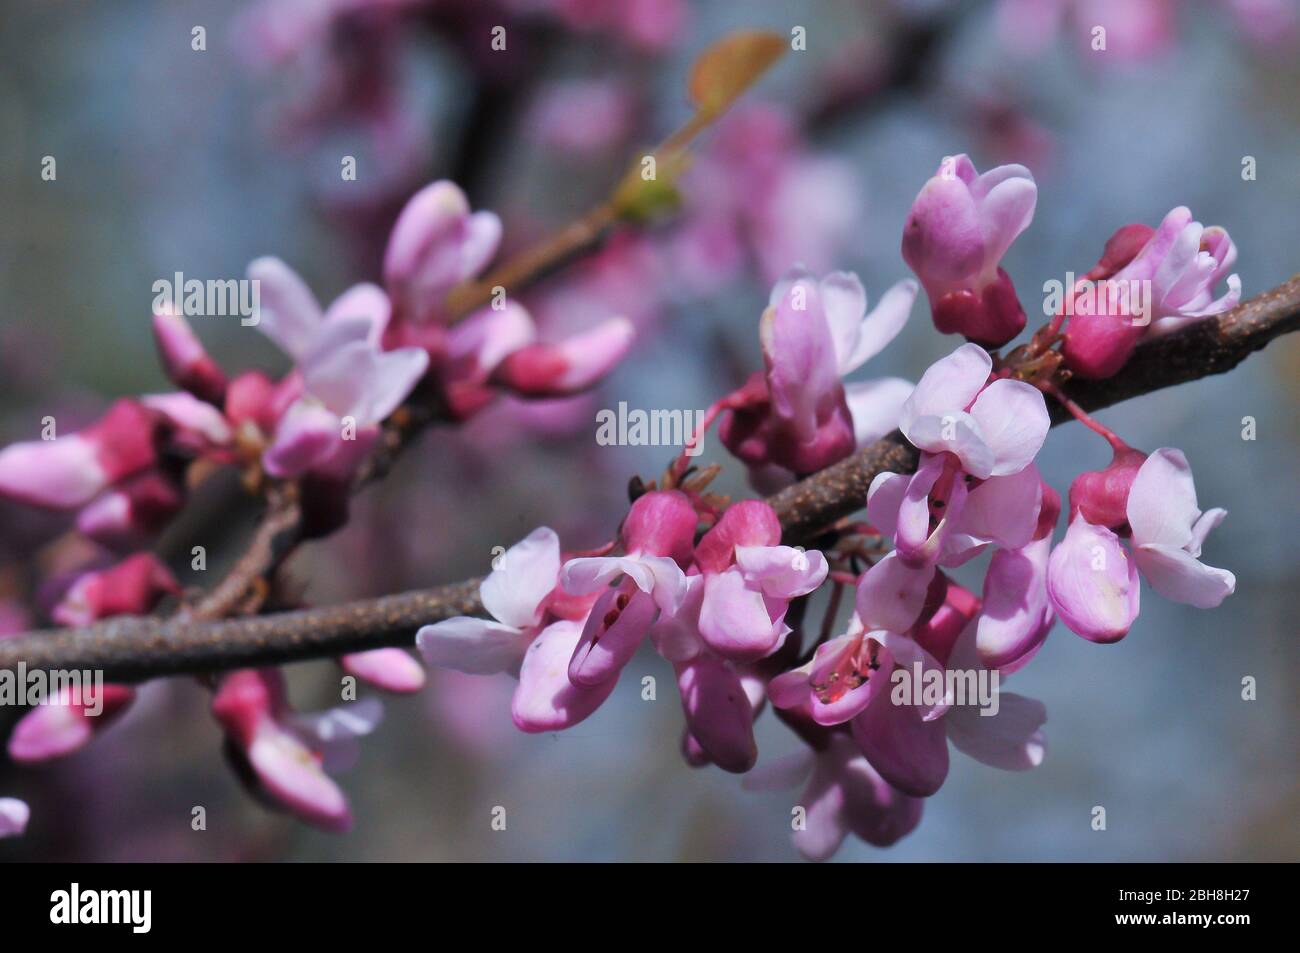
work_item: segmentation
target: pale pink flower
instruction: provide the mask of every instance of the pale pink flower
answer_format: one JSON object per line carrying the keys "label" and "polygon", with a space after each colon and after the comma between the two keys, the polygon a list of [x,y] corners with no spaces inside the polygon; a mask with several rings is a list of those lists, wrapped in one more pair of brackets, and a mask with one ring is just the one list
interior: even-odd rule
{"label": "pale pink flower", "polygon": [[569,680],[568,669],[582,633],[582,623],[590,609],[590,600],[570,600],[557,590],[561,560],[559,541],[553,530],[543,527],[507,550],[479,589],[482,601],[492,619],[458,617],[421,628],[415,640],[428,664],[474,674],[507,672],[519,678],[511,707],[516,727],[531,733],[568,728],[592,714],[614,689],[615,677],[594,685],[575,684]]}
{"label": "pale pink flower", "polygon": [[1140,589],[1136,562],[1125,550],[1116,534],[1104,526],[1094,526],[1080,513],[1072,518],[1064,539],[1052,550],[1047,571],[1047,587],[1052,606],[1068,628],[1091,641],[1105,643],[1117,641],[1127,634],[1140,609]]}
{"label": "pale pink flower", "polygon": [[754,470],[778,468],[792,476],[818,471],[896,428],[900,406],[912,388],[908,382],[893,378],[845,384],[840,380],[885,348],[904,327],[918,288],[910,279],[895,284],[869,314],[866,294],[856,275],[839,271],[819,280],[803,269],[794,269],[775,285],[759,327],[767,372],[728,398],[719,436],[723,443]]}
{"label": "pale pink flower", "polygon": [[153,333],[164,372],[173,383],[200,399],[219,406],[224,399],[227,382],[224,372],[208,354],[184,317],[178,314],[169,306],[153,313],[152,324]]}
{"label": "pale pink flower", "polygon": [[425,671],[406,651],[399,648],[390,647],[348,654],[341,657],[340,664],[345,672],[381,689],[396,693],[412,693],[421,690],[425,683]]}
{"label": "pale pink flower", "polygon": [[980,175],[965,154],[944,158],[936,175],[927,181],[914,201],[903,232],[902,254],[928,293],[934,325],[943,333],[959,333],[987,347],[999,347],[1014,338],[1024,327],[1027,319],[1010,278],[999,264],[1016,237],[1031,223],[1038,193],[1030,171],[1019,165],[1003,165]]}

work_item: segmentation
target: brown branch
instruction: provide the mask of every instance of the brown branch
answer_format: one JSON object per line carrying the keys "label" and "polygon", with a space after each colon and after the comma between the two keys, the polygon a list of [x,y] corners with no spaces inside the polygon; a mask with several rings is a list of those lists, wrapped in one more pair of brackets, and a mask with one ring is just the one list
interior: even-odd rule
{"label": "brown branch", "polygon": [[[15,669],[21,661],[31,669],[99,669],[111,681],[138,681],[162,676],[277,664],[391,645],[409,645],[417,627],[454,616],[482,612],[476,579],[437,588],[320,608],[228,620],[121,618],[82,628],[35,632],[0,642],[0,670]],[[1139,395],[1229,370],[1275,338],[1300,328],[1300,277],[1296,277],[1226,313],[1171,335],[1143,343],[1125,368],[1105,382],[1071,381],[1063,389],[1086,410],[1096,410]],[[812,541],[835,521],[863,507],[871,480],[886,469],[905,473],[915,467],[917,453],[896,433],[769,498],[791,542]],[[1069,419],[1054,408],[1054,424]]]}

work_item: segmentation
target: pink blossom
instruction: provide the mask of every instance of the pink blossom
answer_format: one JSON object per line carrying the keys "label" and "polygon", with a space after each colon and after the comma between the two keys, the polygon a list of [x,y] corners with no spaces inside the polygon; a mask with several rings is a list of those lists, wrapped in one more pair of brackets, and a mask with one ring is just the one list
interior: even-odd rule
{"label": "pink blossom", "polygon": [[987,383],[992,361],[980,346],[968,343],[930,367],[902,407],[899,429],[922,453],[915,474],[881,473],[874,479],[868,495],[868,515],[884,536],[893,538],[900,558],[911,567],[961,565],[991,543],[1015,550],[1029,542],[1037,525],[1043,486],[1033,462],[1051,424],[1041,392],[1026,383],[1003,378]]}
{"label": "pink blossom", "polygon": [[866,295],[856,274],[835,272],[820,280],[797,268],[774,286],[759,328],[767,370],[760,383],[758,378],[723,402],[728,409],[721,423],[720,440],[752,468],[778,468],[796,476],[820,470],[894,429],[899,408],[912,385],[894,378],[844,385],[840,379],[883,350],[906,323],[918,287],[911,281],[898,282],[869,314]]}
{"label": "pink blossom", "polygon": [[0,451],[0,494],[30,505],[59,509],[79,508],[115,482],[151,466],[157,459],[159,417],[136,401],[119,400],[95,423],[79,432],[49,439],[15,443]]}
{"label": "pink blossom", "polygon": [[[1085,277],[1109,282],[1102,288],[1149,288],[1143,314],[1123,294],[1096,294],[1092,308],[1077,300],[1069,321],[1062,350],[1068,368],[1081,377],[1106,378],[1120,369],[1143,338],[1162,335],[1233,307],[1240,301],[1241,285],[1238,275],[1228,273],[1237,259],[1237,249],[1225,229],[1217,226],[1207,227],[1193,220],[1189,209],[1180,206],[1168,213],[1156,231],[1139,225],[1124,226],[1108,243],[1102,261]],[[1227,292],[1215,299],[1214,288],[1226,276]],[[1144,235],[1147,240],[1139,247],[1134,247]]]}
{"label": "pink blossom", "polygon": [[530,732],[559,730],[578,723],[594,712],[613,690],[615,678],[596,685],[574,684],[567,673],[582,633],[582,623],[591,607],[591,600],[572,600],[557,590],[561,560],[559,541],[553,530],[543,527],[507,550],[479,589],[482,600],[492,620],[461,616],[421,628],[415,641],[428,664],[474,674],[510,673],[519,676],[511,711],[517,728]]}
{"label": "pink blossom", "polygon": [[263,305],[258,327],[293,359],[302,376],[304,394],[287,409],[277,425],[274,442],[263,457],[268,472],[277,477],[294,477],[327,463],[333,456],[350,453],[344,442],[360,438],[365,430],[376,426],[397,408],[424,374],[430,360],[422,348],[406,347],[384,352],[380,343],[389,320],[389,302],[383,291],[372,285],[354,285],[323,313],[309,289],[293,271],[277,259],[262,258],[249,265],[249,278],[260,282]]}
{"label": "pink blossom", "polygon": [[961,333],[972,341],[997,348],[1014,338],[1024,327],[1027,320],[1009,277],[1000,267],[1001,259],[1016,238],[1032,220],[1038,194],[1030,170],[1018,165],[1003,165],[979,175],[966,154],[944,158],[936,175],[926,182],[914,202],[903,232],[902,255],[926,289],[935,326],[943,333]]}
{"label": "pink blossom", "polygon": [[1112,642],[1126,635],[1139,611],[1139,572],[1156,591],[1167,598],[1202,608],[1214,608],[1235,590],[1235,576],[1229,571],[1203,565],[1199,560],[1202,545],[1209,532],[1222,521],[1227,511],[1220,509],[1200,511],[1189,466],[1181,451],[1165,448],[1148,455],[1132,477],[1123,503],[1127,520],[1116,529],[1131,536],[1132,552],[1125,551],[1117,534],[1105,526],[1092,526],[1081,507],[1074,515],[1065,539],[1052,552],[1048,575],[1048,590],[1054,609],[1073,631],[1093,641]]}
{"label": "pink blossom", "polygon": [[531,138],[542,146],[566,155],[585,158],[597,155],[622,142],[630,133],[637,103],[631,91],[623,83],[603,79],[599,80],[573,80],[555,83],[543,91],[531,108],[528,123]]}
{"label": "pink blossom", "polygon": [[7,743],[8,754],[15,762],[35,763],[65,756],[82,748],[91,741],[94,735],[107,727],[131,705],[135,697],[135,689],[123,685],[105,684],[98,688],[87,686],[79,690],[65,688],[56,696],[43,702],[26,712],[13,728]]}
{"label": "pink blossom", "polygon": [[[1164,51],[1173,41],[1175,21],[1173,0],[1000,0],[997,12],[1000,31],[1007,46],[1020,53],[1038,54],[1043,52],[1060,31],[1067,29],[1081,55],[1107,58],[1126,64],[1139,62]],[[1106,28],[1106,48],[1098,52],[1092,47],[1093,31],[1098,25]]]}
{"label": "pink blossom", "polygon": [[[569,678],[579,685],[599,685],[616,676],[633,654],[662,612],[672,617],[682,606],[688,589],[683,568],[689,564],[697,518],[694,507],[685,494],[676,490],[646,492],[633,503],[620,533],[626,556],[581,557],[568,561],[560,572],[561,585],[569,594],[580,595],[601,592],[583,629],[569,668]],[[617,587],[608,584],[619,579]]]}
{"label": "pink blossom", "polygon": [[702,596],[697,630],[706,645],[716,654],[733,661],[755,661],[774,652],[790,630],[783,621],[791,599],[808,594],[820,586],[829,571],[824,555],[780,545],[781,529],[777,515],[770,505],[760,500],[744,500],[729,506],[715,526],[706,533],[696,548],[693,562],[703,576]]}
{"label": "pink blossom", "polygon": [[351,816],[345,796],[325,772],[325,767],[354,757],[355,739],[372,731],[382,715],[382,707],[371,699],[310,716],[297,716],[288,705],[282,673],[275,669],[235,671],[223,677],[212,703],[213,713],[226,732],[228,754],[245,770],[242,775],[255,791],[308,823],[330,831],[344,831],[351,827]]}
{"label": "pink blossom", "polygon": [[26,803],[15,798],[3,797],[0,801],[0,838],[20,836],[24,833],[30,817],[30,809]]}

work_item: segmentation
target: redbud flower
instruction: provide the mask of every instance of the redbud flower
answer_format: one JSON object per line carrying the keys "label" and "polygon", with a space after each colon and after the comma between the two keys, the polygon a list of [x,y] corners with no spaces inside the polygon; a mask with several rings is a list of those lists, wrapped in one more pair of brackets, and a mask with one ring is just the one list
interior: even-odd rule
{"label": "redbud flower", "polygon": [[25,713],[15,726],[8,740],[7,752],[15,762],[36,763],[67,755],[80,749],[128,708],[135,698],[135,689],[123,685],[105,684],[97,688],[86,686],[77,691],[64,687],[55,698],[43,702]]}
{"label": "redbud flower", "polygon": [[543,527],[507,550],[479,589],[484,606],[495,621],[461,616],[421,628],[415,640],[428,664],[474,674],[508,672],[519,677],[512,704],[512,715],[517,727],[528,732],[559,730],[577,724],[595,711],[614,689],[615,678],[589,687],[569,681],[568,668],[582,634],[582,623],[590,609],[590,600],[571,600],[556,590],[561,562],[559,541],[553,530]]}
{"label": "redbud flower", "polygon": [[425,685],[425,674],[423,668],[405,651],[399,648],[390,647],[343,655],[339,662],[345,672],[382,689],[397,693],[410,693],[419,691]]}
{"label": "redbud flower", "polygon": [[1116,447],[1114,451],[1112,461],[1105,469],[1098,471],[1087,471],[1078,475],[1069,488],[1070,517],[1079,512],[1089,523],[1106,527],[1123,536],[1129,533],[1127,511],[1129,495],[1134,479],[1147,458],[1146,454],[1128,447]]}
{"label": "redbud flower", "polygon": [[286,412],[276,428],[275,441],[263,457],[268,472],[277,477],[296,477],[322,464],[342,450],[344,421],[349,418],[356,434],[379,423],[396,409],[424,375],[429,359],[423,348],[407,347],[385,352],[380,343],[389,318],[388,298],[373,285],[359,285],[342,294],[324,314],[308,288],[294,272],[276,258],[262,258],[249,265],[249,278],[260,281],[262,304],[258,327],[292,357],[302,374],[304,393]]}
{"label": "redbud flower", "polygon": [[720,427],[720,440],[753,470],[776,467],[795,476],[815,472],[849,455],[857,447],[873,441],[896,428],[898,409],[912,385],[894,378],[843,385],[841,378],[881,351],[899,333],[907,321],[918,287],[911,281],[900,282],[887,291],[875,309],[867,313],[867,297],[856,274],[837,272],[818,280],[802,269],[794,269],[775,285],[760,324],[760,336],[767,368],[763,379],[733,394]]}
{"label": "redbud flower", "polygon": [[820,551],[807,552],[780,544],[781,526],[774,510],[763,500],[744,500],[729,506],[716,525],[706,533],[695,550],[695,564],[704,577],[698,632],[710,649],[727,659],[752,662],[775,652],[790,629],[783,622],[790,600],[814,591],[825,580],[829,566]]}
{"label": "redbud flower", "polygon": [[96,620],[119,615],[136,615],[148,613],[165,595],[179,593],[180,587],[171,572],[150,552],[136,554],[105,570],[85,573],[78,577],[67,590],[59,604],[51,611],[52,618],[61,625],[74,626],[86,625]]}
{"label": "redbud flower", "polygon": [[227,734],[227,752],[253,790],[306,822],[332,832],[350,829],[351,817],[345,796],[324,771],[327,762],[352,757],[356,738],[371,732],[382,716],[382,707],[372,699],[312,716],[296,716],[288,705],[282,674],[276,669],[236,671],[224,676],[212,702],[212,712]]}
{"label": "redbud flower", "polygon": [[111,549],[128,550],[144,545],[163,529],[184,504],[184,491],[177,481],[159,469],[152,469],[128,478],[96,498],[78,513],[76,528],[82,535]]}
{"label": "redbud flower", "polygon": [[24,833],[30,817],[30,809],[26,803],[15,798],[5,797],[0,799],[0,838],[20,836]]}
{"label": "redbud flower", "polygon": [[14,443],[0,451],[0,494],[27,504],[58,509],[69,509],[81,506],[112,484],[153,464],[157,458],[158,417],[135,400],[116,401],[99,420],[81,431],[52,439]]}
{"label": "redbud flower", "polygon": [[[1082,314],[1077,306],[1068,323],[1062,352],[1069,368],[1081,377],[1105,379],[1124,365],[1143,336],[1159,336],[1233,307],[1240,301],[1241,285],[1238,275],[1228,273],[1237,258],[1237,249],[1226,231],[1216,225],[1208,228],[1193,220],[1189,208],[1174,208],[1132,257],[1109,275],[1097,275],[1124,287],[1149,287],[1149,296],[1144,296],[1146,313],[1138,314],[1130,301],[1126,307],[1112,295],[1096,295],[1097,306]],[[1134,226],[1125,226],[1107,243],[1107,252],[1094,274],[1120,262],[1142,232]],[[1228,291],[1214,299],[1214,287],[1226,276]]]}
{"label": "redbud flower", "polygon": [[[626,556],[587,557],[569,560],[560,572],[561,584],[567,593],[579,595],[601,592],[587,620],[569,668],[569,678],[577,684],[596,685],[613,678],[632,656],[661,612],[673,616],[681,607],[688,589],[683,568],[689,563],[697,517],[693,506],[685,494],[676,490],[646,492],[634,502],[620,532]],[[609,588],[608,583],[621,577],[619,585]]]}
{"label": "redbud flower", "polygon": [[456,285],[477,275],[496,253],[502,233],[501,221],[494,213],[485,211],[472,213],[464,193],[452,182],[441,180],[424,187],[409,200],[396,221],[387,246],[383,267],[385,287],[392,302],[395,322],[429,323],[437,320],[447,293]]}
{"label": "redbud flower", "polygon": [[999,264],[1010,245],[1032,220],[1038,192],[1030,171],[1019,165],[1002,165],[979,176],[966,154],[945,158],[937,174],[926,182],[914,202],[903,232],[902,255],[927,290],[934,322],[941,333],[959,333],[976,342],[994,349],[1008,342],[1024,328],[1027,319],[1008,276]]}

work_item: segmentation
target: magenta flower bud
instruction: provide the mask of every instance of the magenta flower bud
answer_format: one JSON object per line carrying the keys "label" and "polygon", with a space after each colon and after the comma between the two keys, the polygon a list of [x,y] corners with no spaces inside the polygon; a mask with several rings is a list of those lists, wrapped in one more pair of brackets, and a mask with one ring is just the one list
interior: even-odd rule
{"label": "magenta flower bud", "polygon": [[1105,643],[1117,641],[1125,636],[1138,614],[1140,593],[1137,565],[1121,544],[1119,538],[1106,527],[1091,525],[1083,516],[1074,516],[1063,541],[1051,552],[1047,572],[1047,591],[1051,605],[1067,627],[1090,641]]}
{"label": "magenta flower bud", "polygon": [[770,505],[761,500],[741,500],[728,507],[715,525],[701,538],[694,555],[696,565],[705,573],[720,573],[735,562],[736,547],[772,547],[780,543],[781,531],[779,519]]}
{"label": "magenta flower bud", "polygon": [[135,400],[119,400],[95,423],[79,432],[50,440],[38,440],[13,444],[0,451],[0,494],[30,505],[68,510],[83,505],[111,484],[153,464],[156,459],[155,445],[159,424],[158,417]]}
{"label": "magenta flower bud", "polygon": [[1105,242],[1102,255],[1097,264],[1085,277],[1091,280],[1105,279],[1114,275],[1130,263],[1150,240],[1155,233],[1155,229],[1143,223],[1132,223],[1121,227]]}
{"label": "magenta flower bud", "polygon": [[79,512],[75,527],[82,535],[111,549],[126,550],[140,547],[158,534],[183,506],[184,492],[177,482],[157,469],[151,469],[129,478],[95,499]]}
{"label": "magenta flower bud", "polygon": [[77,626],[118,615],[141,615],[150,612],[165,595],[180,593],[180,585],[168,569],[151,552],[136,553],[106,570],[86,573],[77,578],[51,613],[53,619],[62,625]]}
{"label": "magenta flower bud", "polygon": [[621,537],[627,553],[671,557],[679,566],[686,567],[690,563],[698,517],[690,499],[679,490],[659,490],[645,493],[633,503],[622,526]]}
{"label": "magenta flower bud", "polygon": [[272,406],[277,387],[263,372],[249,371],[235,377],[228,385],[224,403],[224,411],[231,424],[238,428],[248,424],[253,426],[264,435],[271,434],[279,417]]}
{"label": "magenta flower bud", "polygon": [[1112,462],[1104,470],[1083,472],[1076,477],[1069,489],[1070,517],[1080,515],[1093,525],[1105,527],[1122,536],[1127,536],[1129,531],[1127,512],[1129,492],[1138,471],[1147,458],[1145,453],[1128,447],[1114,451]]}
{"label": "magenta flower bud", "polygon": [[164,371],[173,383],[202,400],[218,405],[223,401],[227,384],[226,377],[214,360],[210,357],[184,317],[169,310],[153,313],[153,333]]}
{"label": "magenta flower bud", "polygon": [[1006,164],[979,175],[967,155],[945,158],[937,174],[924,185],[912,206],[902,237],[902,255],[926,289],[936,327],[944,333],[960,333],[988,347],[1000,347],[1022,330],[1026,319],[1010,280],[1000,268],[1001,259],[1013,241],[1031,222],[1038,192],[1028,168]]}
{"label": "magenta flower bud", "polygon": [[125,685],[104,684],[100,688],[86,687],[79,692],[64,689],[56,699],[39,705],[24,714],[14,728],[8,740],[8,754],[17,763],[35,763],[65,756],[82,748],[130,705],[136,695],[134,689]]}
{"label": "magenta flower bud", "polygon": [[611,371],[627,354],[635,335],[635,328],[629,320],[620,317],[611,319],[589,330],[556,343],[534,343],[523,347],[506,356],[497,366],[493,375],[494,382],[527,397],[556,397],[572,395],[590,388]]}

